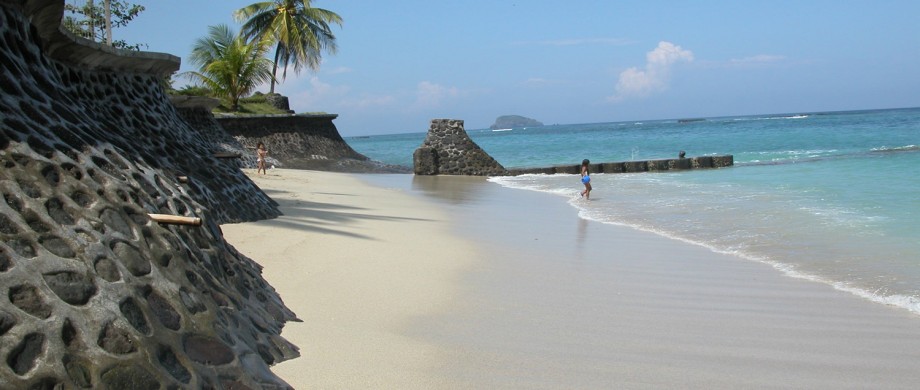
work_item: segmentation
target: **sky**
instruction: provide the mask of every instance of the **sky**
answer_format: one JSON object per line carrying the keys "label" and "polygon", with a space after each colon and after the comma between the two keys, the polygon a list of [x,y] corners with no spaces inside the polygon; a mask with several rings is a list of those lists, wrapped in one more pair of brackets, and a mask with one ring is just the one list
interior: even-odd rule
{"label": "sky", "polygon": [[[463,119],[467,129],[488,128],[500,115],[522,115],[549,124],[566,124],[911,107],[920,105],[920,0],[680,1],[544,0],[313,0],[312,6],[337,12],[345,22],[333,28],[339,51],[324,54],[321,68],[289,74],[276,90],[289,98],[295,112],[325,112],[340,115],[334,122],[343,136],[426,132],[431,118]],[[239,31],[232,12],[255,0],[128,0],[147,9],[127,26],[113,31],[114,38],[147,45],[146,51],[170,53],[183,59],[180,72],[195,70],[187,59],[195,40],[207,35],[208,25],[227,24]]]}

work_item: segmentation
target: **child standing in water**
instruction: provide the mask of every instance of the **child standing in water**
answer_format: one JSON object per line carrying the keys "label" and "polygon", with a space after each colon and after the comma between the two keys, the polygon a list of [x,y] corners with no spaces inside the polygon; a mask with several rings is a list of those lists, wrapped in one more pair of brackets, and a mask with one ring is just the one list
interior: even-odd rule
{"label": "child standing in water", "polygon": [[581,167],[581,180],[585,187],[585,190],[581,192],[581,196],[587,198],[585,199],[590,199],[590,194],[592,187],[590,183],[589,168],[590,161],[587,159],[583,159]]}
{"label": "child standing in water", "polygon": [[259,142],[257,146],[257,173],[267,174],[266,166],[266,162],[267,150],[263,142]]}

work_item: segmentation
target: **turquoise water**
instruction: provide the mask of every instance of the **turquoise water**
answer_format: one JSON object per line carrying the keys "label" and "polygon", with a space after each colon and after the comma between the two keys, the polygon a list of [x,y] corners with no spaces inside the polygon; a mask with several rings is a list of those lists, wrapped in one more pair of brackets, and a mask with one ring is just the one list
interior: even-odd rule
{"label": "turquoise water", "polygon": [[[583,188],[576,175],[530,175],[489,179],[497,185],[554,194],[577,209],[582,218],[636,228],[769,264],[788,275],[818,281],[877,302],[899,306],[920,314],[920,182],[913,171],[920,163],[920,108],[820,113],[801,113],[715,118],[686,123],[675,121],[644,121],[517,128],[509,131],[467,130],[473,140],[507,168],[578,164],[584,157],[596,162],[673,158],[683,149],[690,156],[733,154],[736,166],[722,169],[660,173],[594,174],[592,201],[582,200],[577,193]],[[374,159],[389,163],[410,166],[412,152],[422,143],[425,133],[346,139],[354,149]]]}

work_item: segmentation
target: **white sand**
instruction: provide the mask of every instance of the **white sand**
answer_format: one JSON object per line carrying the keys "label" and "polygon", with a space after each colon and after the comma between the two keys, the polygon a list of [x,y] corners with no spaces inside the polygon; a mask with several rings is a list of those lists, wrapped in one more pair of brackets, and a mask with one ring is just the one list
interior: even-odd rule
{"label": "white sand", "polygon": [[309,171],[272,169],[267,176],[247,172],[262,189],[278,202],[285,215],[273,220],[221,226],[226,239],[240,251],[263,265],[265,279],[277,289],[285,302],[303,322],[286,324],[282,336],[299,347],[302,357],[275,365],[272,370],[297,389],[369,388],[392,389],[441,387],[431,367],[441,364],[437,347],[404,336],[403,331],[409,319],[445,310],[455,295],[453,279],[477,258],[470,243],[447,233],[445,216],[434,207],[398,191],[369,186],[348,175]]}
{"label": "white sand", "polygon": [[790,278],[767,266],[643,232],[585,221],[564,200],[545,194],[505,189],[476,178],[385,176],[369,180],[382,186],[365,185],[354,176],[314,172],[273,170],[266,177],[251,175],[259,186],[280,203],[285,216],[273,220],[222,227],[230,244],[265,266],[264,275],[305,323],[288,323],[283,335],[301,348],[302,357],[274,366],[274,371],[296,388],[348,389],[513,388],[737,389],[742,388],[858,388],[913,389],[920,383],[920,318],[905,311],[869,302],[822,284]]}

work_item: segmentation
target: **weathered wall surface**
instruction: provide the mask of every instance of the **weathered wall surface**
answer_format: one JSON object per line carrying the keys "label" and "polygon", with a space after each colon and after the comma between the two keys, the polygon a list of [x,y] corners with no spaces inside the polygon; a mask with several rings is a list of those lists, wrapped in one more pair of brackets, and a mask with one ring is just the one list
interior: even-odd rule
{"label": "weathered wall surface", "polygon": [[[254,146],[247,148],[241,143],[240,139],[230,136],[219,124],[212,113],[212,109],[220,102],[216,99],[203,97],[188,97],[171,95],[170,99],[177,108],[179,115],[200,135],[208,142],[214,146],[213,152],[239,156],[223,160],[228,164],[241,168],[248,168],[255,169],[257,165],[257,159]],[[283,168],[282,163],[270,155],[267,159],[268,164]]]}
{"label": "weathered wall surface", "polygon": [[332,122],[338,115],[273,115],[271,116],[253,116],[217,117],[217,122],[227,132],[253,153],[259,141],[265,143],[270,156],[280,161],[284,167],[300,169],[334,170],[333,164],[344,159],[367,162],[367,157],[355,151],[345,142]]}
{"label": "weathered wall surface", "polygon": [[287,168],[359,173],[410,173],[409,167],[391,165],[372,160],[352,149],[342,137],[333,123],[337,115],[327,114],[323,115],[278,115],[256,116],[224,116],[215,118],[218,124],[243,146],[246,154],[243,161],[245,168],[256,168],[255,150],[258,143],[263,141],[268,151],[268,164]]}
{"label": "weathered wall surface", "polygon": [[435,119],[431,121],[429,130],[423,143],[413,154],[414,173],[418,175],[459,175],[488,176],[503,175],[507,174],[505,168],[479,147],[465,132],[463,120]]}
{"label": "weathered wall surface", "polygon": [[225,163],[238,168],[246,166],[242,160],[244,149],[240,143],[224,131],[214,119],[211,110],[219,103],[218,99],[203,97],[188,97],[171,95],[170,100],[176,108],[179,115],[206,142],[213,146],[212,153],[240,154],[241,158],[227,159]]}
{"label": "weathered wall surface", "polygon": [[[260,266],[224,241],[218,223],[270,218],[279,215],[276,205],[229,161],[212,158],[216,146],[182,119],[159,85],[160,76],[179,67],[175,57],[143,54],[113,55],[113,50],[75,42],[58,30],[64,0],[0,0],[0,194],[0,388],[121,388],[144,389],[177,388],[283,388],[288,386],[268,370],[270,364],[297,356],[297,349],[279,336],[285,322],[296,318],[260,274]],[[200,217],[205,221],[202,227],[166,226],[151,221],[148,212]],[[189,175],[189,184],[177,182],[177,175]]]}
{"label": "weathered wall surface", "polygon": [[[733,155],[728,155],[714,156],[682,157],[674,159],[647,160],[616,162],[594,163],[589,165],[589,172],[594,173],[631,173],[697,169],[720,168],[733,166]],[[582,166],[578,165],[570,165],[536,168],[510,169],[508,174],[512,175],[533,174],[579,174]]]}

